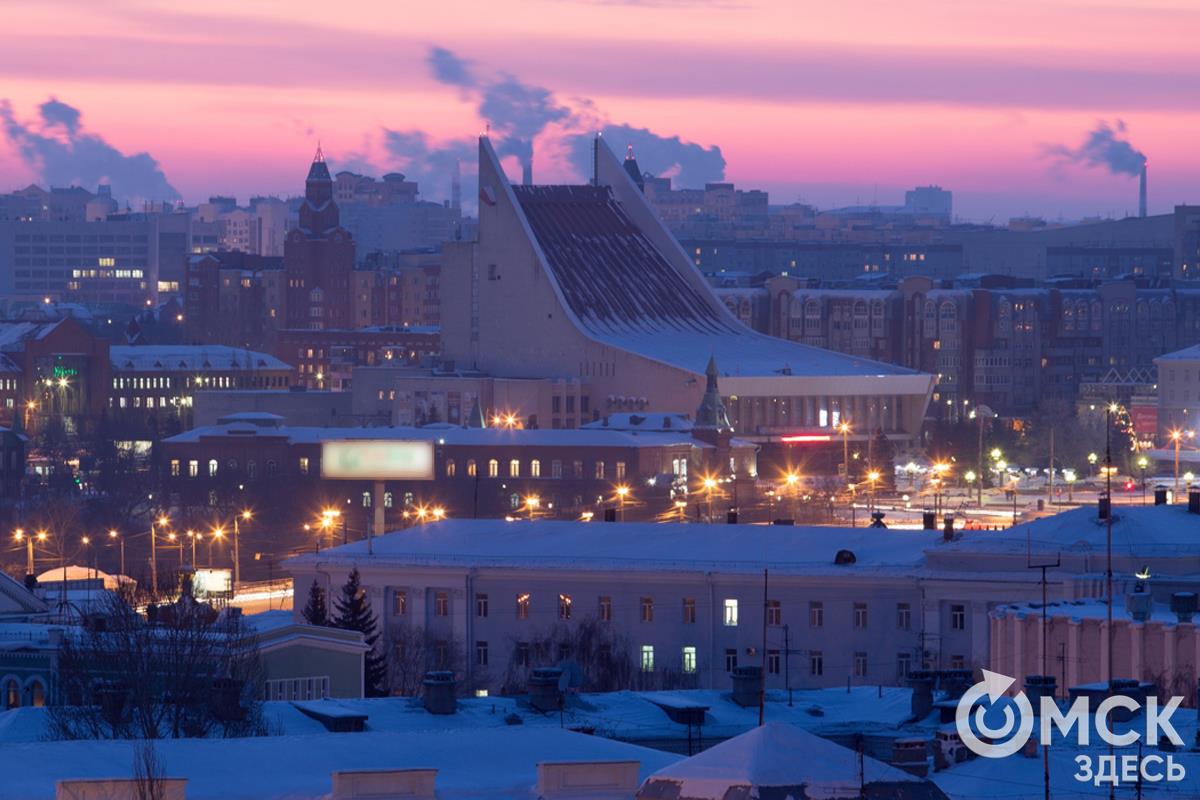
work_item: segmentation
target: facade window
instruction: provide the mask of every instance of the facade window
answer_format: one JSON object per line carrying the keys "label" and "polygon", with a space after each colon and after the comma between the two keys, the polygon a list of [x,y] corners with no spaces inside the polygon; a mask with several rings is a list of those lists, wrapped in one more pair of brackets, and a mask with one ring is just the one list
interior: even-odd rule
{"label": "facade window", "polygon": [[541,478],[541,464],[539,459],[533,459],[530,463],[530,477],[537,478]]}
{"label": "facade window", "polygon": [[863,652],[855,652],[853,662],[853,673],[855,677],[864,678],[867,676],[867,653]]}
{"label": "facade window", "polygon": [[477,468],[476,463],[474,459],[468,459],[467,464],[467,473],[468,477],[476,477],[477,473]]}
{"label": "facade window", "polygon": [[652,622],[654,614],[653,599],[652,597],[642,597],[640,601],[640,620],[645,623]]}
{"label": "facade window", "polygon": [[488,664],[488,645],[487,641],[477,641],[475,648],[476,657],[475,660],[476,665],[486,667]]}
{"label": "facade window", "polygon": [[952,655],[949,660],[949,665],[950,669],[956,669],[960,670],[965,668],[966,661],[964,655]]}
{"label": "facade window", "polygon": [[777,600],[769,600],[766,609],[766,620],[768,625],[773,626],[778,626],[782,624],[782,616],[781,601]]}
{"label": "facade window", "polygon": [[724,600],[723,608],[724,606],[723,624],[726,626],[738,626],[738,600],[733,598],[728,598]]}
{"label": "facade window", "polygon": [[810,601],[809,606],[809,623],[810,627],[817,628],[823,627],[823,621],[824,617],[823,610],[823,603],[819,601]]}
{"label": "facade window", "polygon": [[682,671],[686,674],[693,674],[696,672],[697,650],[695,646],[685,646],[682,650]]}
{"label": "facade window", "polygon": [[476,607],[476,616],[482,618],[488,617],[489,606],[488,595],[485,593],[477,593],[475,597]]}
{"label": "facade window", "polygon": [[966,617],[964,605],[956,604],[950,606],[950,611],[951,629],[960,631],[965,630],[965,625]]}
{"label": "facade window", "polygon": [[731,672],[738,666],[738,654],[736,648],[727,648],[725,651],[725,672]]}
{"label": "facade window", "polygon": [[906,679],[909,675],[911,671],[912,655],[909,653],[899,653],[897,657],[897,677],[900,679]]}
{"label": "facade window", "polygon": [[605,476],[605,462],[601,461],[596,461],[594,467],[594,478],[597,480],[604,480]]}
{"label": "facade window", "polygon": [[622,461],[617,461],[615,465],[615,479],[619,481],[625,479],[626,475],[626,462]]}
{"label": "facade window", "polygon": [[445,465],[445,473],[446,477],[453,478],[456,474],[456,464],[454,459],[447,459]]}
{"label": "facade window", "polygon": [[822,651],[814,650],[810,652],[810,676],[818,677],[823,675],[823,655]]}
{"label": "facade window", "polygon": [[867,603],[854,603],[853,610],[853,622],[854,628],[859,630],[866,629],[868,620]]}
{"label": "facade window", "polygon": [[909,630],[911,627],[911,607],[909,603],[897,603],[897,627],[901,630]]}
{"label": "facade window", "polygon": [[394,508],[394,494],[390,491],[384,492],[383,502],[385,508]]}
{"label": "facade window", "polygon": [[551,478],[556,479],[562,479],[562,461],[557,459],[552,461],[551,466]]}
{"label": "facade window", "polygon": [[494,478],[498,477],[499,471],[499,462],[495,459],[490,459],[488,463],[488,478]]}
{"label": "facade window", "polygon": [[516,478],[520,476],[520,461],[517,459],[513,459],[509,461],[508,475],[512,478]]}
{"label": "facade window", "polygon": [[404,591],[395,591],[393,594],[393,615],[398,616],[404,616],[407,612],[407,593]]}
{"label": "facade window", "polygon": [[694,598],[683,598],[683,622],[686,624],[694,624],[696,621],[696,602]]}
{"label": "facade window", "polygon": [[530,663],[530,646],[528,642],[517,642],[515,657],[518,666],[528,667]]}
{"label": "facade window", "polygon": [[612,619],[612,601],[611,596],[600,596],[598,606],[598,616],[600,621],[609,623]]}
{"label": "facade window", "polygon": [[309,457],[300,457],[298,460],[298,470],[301,475],[309,475]]}
{"label": "facade window", "polygon": [[576,479],[583,479],[583,460],[575,460],[573,463],[573,477]]}
{"label": "facade window", "polygon": [[198,477],[199,471],[199,464],[198,460],[189,460],[188,465],[188,471],[189,477],[194,478]]}
{"label": "facade window", "polygon": [[178,477],[180,474],[180,461],[177,459],[172,459],[170,462],[170,475],[173,477]]}
{"label": "facade window", "polygon": [[255,460],[250,460],[247,462],[246,473],[248,479],[253,480],[257,478],[257,468]]}
{"label": "facade window", "polygon": [[559,618],[563,620],[569,620],[571,617],[571,613],[572,599],[570,595],[560,594],[558,607],[559,611]]}
{"label": "facade window", "polygon": [[521,593],[516,596],[516,615],[518,620],[527,620],[529,617],[531,597],[529,593]]}
{"label": "facade window", "polygon": [[641,650],[641,671],[648,673],[654,671],[654,649],[653,645],[642,645]]}
{"label": "facade window", "polygon": [[435,611],[435,615],[441,617],[445,617],[449,615],[449,597],[448,592],[438,590],[435,594],[435,600],[434,605]]}
{"label": "facade window", "polygon": [[366,508],[370,508],[372,500],[371,492],[367,491],[363,491],[361,495],[361,501],[362,507]]}
{"label": "facade window", "polygon": [[776,649],[767,650],[767,670],[769,674],[780,675],[781,667],[781,651]]}

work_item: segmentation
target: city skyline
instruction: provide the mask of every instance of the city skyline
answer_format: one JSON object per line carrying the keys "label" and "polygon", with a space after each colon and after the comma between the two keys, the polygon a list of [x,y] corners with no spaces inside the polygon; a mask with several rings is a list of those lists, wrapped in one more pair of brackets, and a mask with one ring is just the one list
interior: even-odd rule
{"label": "city skyline", "polygon": [[[71,160],[97,144],[114,172],[133,163],[120,157],[146,153],[187,203],[215,194],[299,194],[298,168],[321,140],[333,167],[381,173],[395,168],[419,179],[431,199],[444,199],[449,169],[436,156],[455,155],[491,122],[496,138],[532,141],[535,182],[575,182],[581,175],[578,141],[600,129],[616,130],[615,150],[633,141],[645,168],[692,185],[719,178],[772,192],[772,203],[809,202],[820,207],[901,202],[903,188],[932,183],[953,190],[959,217],[999,221],[1026,213],[1050,218],[1136,214],[1137,177],[1113,171],[1082,151],[1086,136],[1109,125],[1114,140],[1148,156],[1151,214],[1189,200],[1200,162],[1185,145],[1200,119],[1184,109],[1197,69],[1186,38],[1200,14],[1183,3],[974,5],[948,11],[934,2],[895,8],[877,2],[811,10],[800,20],[791,3],[638,1],[634,2],[529,2],[500,15],[493,6],[465,2],[401,10],[355,2],[338,17],[319,6],[259,5],[252,14],[235,3],[212,2],[203,9],[147,7],[141,4],[13,3],[7,13],[17,34],[0,58],[7,105],[0,160],[6,190],[45,177],[43,146],[66,154],[55,175],[90,174]],[[52,97],[63,116],[45,117],[38,108]],[[511,177],[520,178],[517,156],[504,162]],[[1073,30],[1067,43],[1055,31]]]}

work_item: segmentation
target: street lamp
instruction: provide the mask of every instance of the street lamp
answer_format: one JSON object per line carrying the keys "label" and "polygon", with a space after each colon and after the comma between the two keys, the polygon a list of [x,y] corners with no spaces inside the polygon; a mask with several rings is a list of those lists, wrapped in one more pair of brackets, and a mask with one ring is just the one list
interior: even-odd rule
{"label": "street lamp", "polygon": [[1136,463],[1140,470],[1141,474],[1141,484],[1143,505],[1146,505],[1146,471],[1149,462],[1146,456],[1143,455],[1138,458]]}
{"label": "street lamp", "polygon": [[540,498],[535,495],[530,495],[525,498],[525,505],[529,515],[529,519],[532,521],[538,508],[540,507]]}
{"label": "street lamp", "polygon": [[620,520],[622,523],[625,519],[625,512],[624,510],[626,497],[629,495],[630,489],[627,485],[619,485],[615,488],[615,492],[618,499]]}
{"label": "street lamp", "polygon": [[1063,474],[1064,480],[1067,484],[1068,488],[1068,502],[1073,504],[1073,485],[1077,479],[1077,475],[1074,469],[1064,469]]}
{"label": "street lamp", "polygon": [[674,506],[678,515],[678,521],[681,523],[685,521],[685,511],[687,504],[686,500],[674,500]]}
{"label": "street lamp", "polygon": [[244,509],[241,513],[234,518],[234,553],[233,586],[235,591],[240,582],[240,535],[239,520],[244,521],[249,521],[252,517],[252,512],[248,509]]}
{"label": "street lamp", "polygon": [[873,513],[875,505],[875,501],[876,483],[881,476],[880,472],[872,469],[867,473],[867,477],[870,482],[870,506],[869,510]]}
{"label": "street lamp", "polygon": [[[151,560],[151,574],[152,594],[157,597],[158,591],[157,539],[155,528],[155,523],[153,520],[150,526]],[[156,521],[159,528],[165,528],[170,522],[168,517],[164,514],[159,517]]]}
{"label": "street lamp", "polygon": [[218,525],[213,529],[208,546],[208,556],[209,568],[212,569],[213,563],[212,548],[214,541],[222,539],[225,533],[225,532],[222,526]]}
{"label": "street lamp", "polygon": [[120,559],[120,574],[125,575],[125,544],[124,540],[116,529],[112,529],[108,531],[109,540],[115,540],[119,543]]}
{"label": "street lamp", "polygon": [[191,551],[191,560],[190,564],[193,570],[195,569],[196,559],[196,541],[201,538],[201,535],[195,531],[190,529],[185,532],[190,541]]}
{"label": "street lamp", "polygon": [[849,465],[848,436],[852,429],[849,421],[842,421],[838,427],[838,429],[842,436],[843,442],[843,460],[844,476],[848,484],[850,478]]}
{"label": "street lamp", "polygon": [[708,521],[712,523],[712,498],[713,492],[717,485],[717,481],[710,476],[703,478],[702,484],[706,493],[707,501],[707,509]]}

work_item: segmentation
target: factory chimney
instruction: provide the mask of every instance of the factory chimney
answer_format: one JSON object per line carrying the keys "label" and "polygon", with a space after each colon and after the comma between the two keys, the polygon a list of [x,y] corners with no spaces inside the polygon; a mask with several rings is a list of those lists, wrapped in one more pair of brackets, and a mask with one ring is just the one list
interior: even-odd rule
{"label": "factory chimney", "polygon": [[1147,216],[1147,165],[1143,163],[1140,174],[1139,197],[1139,217],[1143,218]]}
{"label": "factory chimney", "polygon": [[522,168],[523,166],[522,183],[526,186],[533,186],[533,180],[532,153],[524,162]]}

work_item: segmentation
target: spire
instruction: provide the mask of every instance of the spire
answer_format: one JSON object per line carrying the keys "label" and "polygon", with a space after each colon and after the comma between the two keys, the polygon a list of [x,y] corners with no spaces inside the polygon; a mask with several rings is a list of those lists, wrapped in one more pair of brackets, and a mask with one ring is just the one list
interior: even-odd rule
{"label": "spire", "polygon": [[727,413],[719,392],[718,383],[718,371],[714,356],[710,356],[706,371],[706,389],[700,405],[697,410],[694,428],[705,429],[728,430],[732,429]]}
{"label": "spire", "polygon": [[313,163],[324,163],[325,159],[324,157],[320,140],[318,140],[317,150],[314,156]]}
{"label": "spire", "polygon": [[645,186],[643,176],[637,161],[635,157],[632,144],[628,144],[627,153],[623,165],[625,170],[640,190],[644,191]]}

